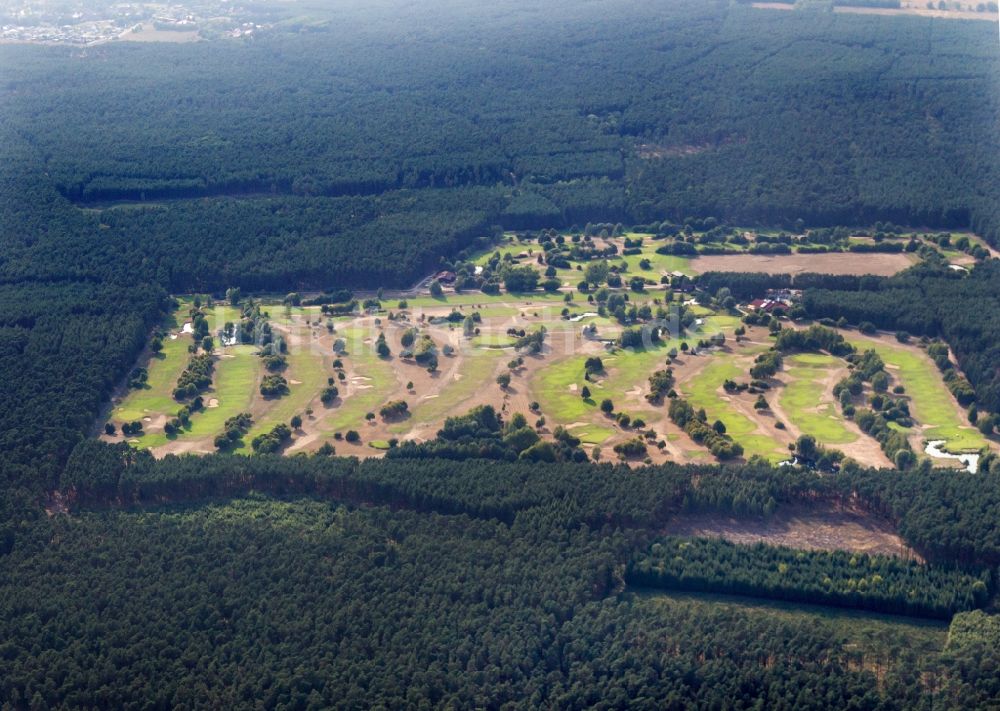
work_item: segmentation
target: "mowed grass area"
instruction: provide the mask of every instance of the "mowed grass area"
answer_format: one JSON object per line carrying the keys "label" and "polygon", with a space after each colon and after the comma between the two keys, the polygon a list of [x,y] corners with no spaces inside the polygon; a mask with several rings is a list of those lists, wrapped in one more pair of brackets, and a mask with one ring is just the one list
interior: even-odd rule
{"label": "mowed grass area", "polygon": [[628,390],[639,387],[645,392],[648,388],[648,377],[654,371],[667,368],[666,357],[671,348],[680,348],[681,339],[660,340],[660,343],[646,348],[631,350],[620,350],[613,355],[602,357],[607,373],[602,384],[608,393],[607,397],[623,397]]}
{"label": "mowed grass area", "polygon": [[843,417],[836,403],[826,396],[826,387],[823,381],[831,370],[845,369],[843,360],[826,354],[802,353],[785,359],[784,374],[788,382],[780,393],[779,402],[789,420],[802,432],[813,436],[823,445],[847,444],[856,440],[858,436],[845,426]]}
{"label": "mowed grass area", "polygon": [[397,310],[398,302],[405,301],[409,310],[448,307],[465,307],[463,311],[472,312],[477,305],[484,307],[488,305],[493,309],[506,307],[508,311],[494,311],[494,315],[515,316],[518,312],[518,308],[547,305],[552,306],[558,305],[561,310],[564,300],[564,295],[560,293],[552,294],[540,291],[530,294],[518,295],[505,293],[494,295],[487,294],[477,291],[471,291],[458,294],[448,294],[439,298],[428,296],[408,297],[404,299],[386,299],[383,303],[386,309]]}
{"label": "mowed grass area", "polygon": [[380,358],[370,344],[361,345],[370,331],[362,327],[349,327],[338,328],[338,336],[345,339],[348,344],[359,344],[342,357],[350,383],[337,381],[337,386],[340,391],[340,398],[329,408],[322,404],[315,408],[315,416],[320,420],[318,428],[322,435],[330,435],[346,429],[356,429],[360,431],[365,422],[365,413],[375,412],[386,402],[396,386],[395,368],[401,367],[399,360],[394,357],[387,359]]}
{"label": "mowed grass area", "polygon": [[[389,431],[396,434],[403,434],[415,425],[442,422],[447,417],[462,414],[470,408],[462,405],[475,397],[478,392],[485,388],[499,388],[495,381],[495,373],[500,363],[508,361],[514,357],[513,352],[494,349],[475,349],[460,357],[439,357],[439,373],[435,382],[436,390],[432,393],[418,393],[414,398],[407,398],[411,415],[408,420],[390,425]],[[511,387],[521,387],[521,381],[514,376]],[[420,365],[406,364],[403,368],[420,368]]]}
{"label": "mowed grass area", "polygon": [[[697,273],[692,269],[690,259],[682,256],[657,254],[656,250],[663,242],[652,240],[649,234],[627,233],[623,237],[643,240],[640,254],[624,255],[620,253],[607,258],[608,263],[612,265],[627,264],[626,277],[641,276],[658,281],[661,275],[678,272],[691,276]],[[515,257],[520,254],[526,254],[517,263],[521,265],[537,265],[536,257],[543,252],[537,242],[518,243],[508,234],[505,241],[478,254],[472,260],[476,265],[485,266],[495,253],[499,252],[502,259],[507,253]],[[566,285],[574,286],[581,280],[588,261],[572,262],[572,268],[556,268],[556,277]],[[639,264],[644,260],[649,261],[649,269],[643,269]],[[613,240],[621,247],[621,238]]]}
{"label": "mowed grass area", "polygon": [[[646,349],[620,350],[613,354],[599,354],[606,371],[595,378],[596,382],[584,381],[586,354],[576,355],[546,366],[536,374],[531,385],[534,396],[542,405],[543,411],[553,423],[565,426],[603,416],[599,409],[600,402],[606,398],[611,399],[618,410],[630,410],[623,405],[627,393],[638,387],[645,392],[648,387],[648,377],[660,364],[666,369],[666,355],[671,347],[679,347],[680,340],[674,339]],[[614,434],[612,427],[588,423],[573,430],[578,437],[584,438],[584,433],[591,438],[586,441],[599,444]],[[591,391],[591,397],[585,400],[581,395],[584,385]]]}
{"label": "mowed grass area", "polygon": [[[140,438],[139,446],[143,448],[158,447],[176,439],[193,439],[212,438],[223,431],[226,419],[250,410],[261,369],[260,359],[255,346],[240,345],[227,348],[225,355],[216,362],[212,388],[202,395],[207,408],[191,416],[191,426],[174,437],[168,438],[163,432],[149,433]],[[171,416],[182,406],[174,401],[174,408],[167,413]],[[213,400],[217,402],[217,406],[208,406]]]}
{"label": "mowed grass area", "polygon": [[[260,366],[255,347],[239,345],[217,349],[212,388],[202,394],[206,407],[203,411],[191,415],[191,426],[169,439],[163,431],[147,432],[133,442],[140,448],[158,447],[177,439],[210,438],[222,430],[226,419],[249,408],[256,385]],[[189,359],[188,346],[193,342],[189,334],[179,334],[176,339],[164,338],[163,358],[155,358],[149,363],[149,388],[132,391],[112,413],[111,418],[115,422],[174,417],[183,404],[173,399],[172,392]],[[238,308],[220,304],[205,311],[212,334],[228,321],[237,321],[241,315]],[[172,334],[179,333],[191,304],[186,298],[164,327]],[[217,406],[208,407],[214,400]]]}
{"label": "mowed grass area", "polygon": [[733,407],[728,400],[722,399],[720,388],[726,379],[742,379],[746,377],[746,370],[737,362],[722,352],[707,356],[698,356],[712,359],[693,378],[681,387],[684,396],[696,410],[704,407],[711,422],[718,418],[725,424],[728,434],[744,448],[745,458],[758,455],[776,463],[788,457],[788,451],[766,435],[760,434],[756,423]]}
{"label": "mowed grass area", "polygon": [[[588,356],[584,354],[568,357],[546,366],[536,374],[531,383],[533,397],[542,404],[543,411],[550,423],[567,426],[579,423],[586,423],[573,429],[574,434],[589,443],[599,444],[616,434],[610,423],[598,424],[605,418],[599,410],[599,403],[606,398],[612,400],[616,410],[646,417],[653,413],[657,416],[664,414],[654,407],[643,403],[636,407],[629,397],[637,388],[643,393],[648,392],[648,378],[655,371],[667,368],[667,355],[671,349],[679,349],[682,342],[695,343],[698,339],[717,332],[730,333],[739,323],[738,317],[726,315],[709,315],[706,309],[706,317],[700,331],[682,338],[665,339],[658,344],[645,349],[619,350],[613,354],[599,353],[606,371],[589,383],[584,380],[584,365]],[[591,392],[591,397],[585,401],[580,394],[585,385]],[[551,341],[555,348],[558,342],[555,336]],[[601,320],[612,326],[610,321]]]}
{"label": "mowed grass area", "polygon": [[919,424],[925,427],[921,431],[922,437],[928,440],[945,440],[944,448],[952,452],[977,451],[988,444],[986,438],[964,418],[961,407],[954,399],[944,382],[940,372],[927,355],[902,347],[898,347],[879,341],[854,338],[849,341],[861,351],[873,348],[886,363],[888,371],[895,381],[904,386],[907,394],[911,399],[911,413]]}
{"label": "mowed grass area", "polygon": [[180,309],[169,316],[164,326],[169,335],[163,339],[163,350],[158,354],[152,356],[147,366],[148,378],[146,387],[130,391],[119,406],[114,409],[109,419],[116,422],[129,422],[140,420],[144,417],[179,409],[179,404],[172,398],[171,394],[188,361],[188,347],[192,341],[189,335],[181,335],[171,339],[182,327],[178,316],[187,312],[187,306],[183,305]]}
{"label": "mowed grass area", "polygon": [[224,430],[225,421],[231,417],[250,410],[262,369],[256,346],[240,345],[227,349],[228,358],[221,358],[217,366],[212,390],[204,396],[207,403],[216,398],[218,407],[208,407],[202,412],[192,417],[192,428],[180,436],[193,438],[208,437],[212,438]]}
{"label": "mowed grass area", "polygon": [[[606,396],[600,385],[584,382],[584,366],[587,356],[583,355],[576,355],[548,365],[539,371],[530,383],[534,399],[541,403],[543,414],[555,424],[568,425],[588,418],[598,412],[598,403]],[[584,384],[591,390],[591,398],[585,401],[580,394]]]}
{"label": "mowed grass area", "polygon": [[[681,256],[657,254],[655,250],[658,245],[645,236],[641,254],[615,257],[609,260],[612,265],[624,261],[628,266],[627,277],[640,276],[653,279],[658,282],[661,275],[676,272],[691,276],[695,274],[689,259]],[[639,264],[646,259],[649,263],[649,269],[643,269]]]}
{"label": "mowed grass area", "polygon": [[305,346],[290,346],[287,358],[288,366],[282,374],[289,383],[289,393],[281,398],[265,400],[257,393],[254,397],[260,401],[255,404],[256,415],[254,425],[246,439],[251,440],[256,435],[268,432],[276,425],[281,423],[288,424],[293,415],[299,415],[305,418],[305,409],[312,407],[315,411],[323,407],[318,396],[326,385],[327,378],[334,372],[327,368],[323,353]]}
{"label": "mowed grass area", "polygon": [[[531,395],[542,405],[542,411],[551,429],[560,424],[568,429],[586,445],[600,445],[615,435],[615,430],[599,409],[599,402],[606,397],[610,397],[609,392],[601,383],[587,383],[584,379],[584,365],[588,355],[575,355],[547,365],[537,372],[529,384]],[[591,397],[585,400],[581,395],[584,385],[590,389]]]}

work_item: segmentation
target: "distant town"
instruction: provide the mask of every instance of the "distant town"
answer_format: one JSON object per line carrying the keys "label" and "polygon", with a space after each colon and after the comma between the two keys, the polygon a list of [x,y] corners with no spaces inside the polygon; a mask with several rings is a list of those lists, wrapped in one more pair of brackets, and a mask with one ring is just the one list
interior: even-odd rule
{"label": "distant town", "polygon": [[93,46],[116,40],[138,41],[189,42],[201,39],[248,38],[269,30],[280,16],[270,11],[253,8],[228,0],[194,0],[182,3],[111,2],[103,3],[90,0],[14,0],[0,4],[0,41],[11,43],[65,44],[81,46]]}

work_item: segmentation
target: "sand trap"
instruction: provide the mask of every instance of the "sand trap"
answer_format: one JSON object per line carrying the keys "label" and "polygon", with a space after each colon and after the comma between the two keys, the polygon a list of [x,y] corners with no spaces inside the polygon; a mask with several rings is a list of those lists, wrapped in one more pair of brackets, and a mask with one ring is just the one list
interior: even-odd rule
{"label": "sand trap", "polygon": [[207,406],[209,408],[215,408],[219,407],[219,401],[215,398],[213,398],[208,401]]}
{"label": "sand trap", "polygon": [[571,392],[575,392],[579,389],[578,388],[577,384],[573,383],[568,386],[568,387]]}
{"label": "sand trap", "polygon": [[292,385],[297,385],[301,384],[301,381],[291,379],[287,382]]}
{"label": "sand trap", "polygon": [[370,381],[373,379],[372,378],[365,376],[356,376],[358,375],[350,377],[352,381]]}
{"label": "sand trap", "polygon": [[427,395],[422,398],[422,399],[426,400],[438,398],[440,396],[437,394],[433,394],[431,395]]}
{"label": "sand trap", "polygon": [[186,322],[182,328],[181,333],[186,334],[193,334],[193,326],[192,322]]}
{"label": "sand trap", "polygon": [[368,389],[370,389],[374,386],[368,385],[359,385],[355,387],[359,390]]}
{"label": "sand trap", "polygon": [[143,420],[147,422],[151,422],[152,420],[152,418],[148,416],[144,417]]}

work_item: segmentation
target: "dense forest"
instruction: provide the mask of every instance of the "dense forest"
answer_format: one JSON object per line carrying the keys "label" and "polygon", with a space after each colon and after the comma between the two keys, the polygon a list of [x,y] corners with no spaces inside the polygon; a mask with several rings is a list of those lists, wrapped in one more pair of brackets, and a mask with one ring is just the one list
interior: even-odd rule
{"label": "dense forest", "polygon": [[964,571],[948,566],[928,566],[887,556],[872,556],[844,551],[803,551],[761,544],[742,546],[719,540],[666,537],[657,540],[630,564],[626,578],[633,584],[673,589],[751,594],[780,599],[868,609],[897,614],[908,614],[949,619],[957,612],[967,611],[984,605],[992,593],[993,583],[991,570]]}
{"label": "dense forest", "polygon": [[[101,233],[101,251],[140,252],[149,269],[174,290],[210,289],[221,282],[257,289],[322,288],[334,283],[408,285],[444,255],[490,233],[490,227],[567,227],[592,220],[644,222],[698,216],[761,224],[870,224],[877,220],[931,227],[975,227],[995,241],[1000,238],[995,182],[1000,174],[996,41],[987,23],[932,23],[916,18],[766,12],[718,3],[606,4],[548,3],[543,17],[512,1],[481,13],[457,2],[463,10],[411,7],[392,17],[346,10],[323,31],[302,35],[277,33],[250,43],[200,43],[190,46],[113,44],[77,56],[69,49],[2,45],[0,59],[10,69],[0,87],[7,101],[0,129],[6,170],[40,178],[45,195],[20,208],[32,210],[61,199],[84,208],[79,227]],[[3,273],[19,274],[24,262],[65,244],[20,236],[6,243]]]}
{"label": "dense forest", "polygon": [[[224,456],[153,459],[121,447],[91,441],[74,452],[61,485],[74,514],[39,520],[6,558],[0,577],[1,694],[28,702],[125,705],[137,695],[163,703],[303,705],[417,702],[502,706],[504,701],[582,707],[621,700],[687,704],[785,700],[799,709],[865,699],[876,708],[930,708],[931,698],[950,707],[976,707],[991,697],[996,650],[976,644],[918,663],[904,642],[881,636],[882,651],[840,645],[836,624],[814,620],[799,627],[780,617],[729,612],[696,603],[638,597],[632,584],[649,585],[633,562],[647,552],[664,557],[656,532],[675,512],[700,510],[764,516],[791,502],[898,496],[908,502],[913,492],[894,491],[898,472],[862,471],[842,480],[768,467],[659,467],[636,471],[624,466],[431,460],[357,460],[328,457]],[[847,597],[845,603],[886,609],[899,595],[877,595],[877,575],[896,585],[928,577],[906,612],[932,615],[981,603],[983,593],[966,573],[888,559],[801,553],[765,548],[730,565],[712,546],[739,547],[704,541],[684,557],[710,565],[718,577],[711,589],[763,593],[760,579],[784,560],[796,573],[783,576],[783,596],[806,595],[828,569],[870,579],[872,595]],[[949,516],[956,499],[938,491],[898,515],[919,524]],[[974,536],[995,522],[1000,490],[992,481],[982,508],[971,512],[965,535]],[[949,479],[940,472],[928,472],[914,487]],[[883,668],[881,680],[862,670],[865,660]],[[982,490],[982,478],[958,475],[969,486]],[[993,585],[990,572],[981,566],[982,587]],[[150,637],[132,633],[139,621]]]}
{"label": "dense forest", "polygon": [[357,510],[314,501],[279,502],[253,498],[188,509],[94,513],[42,522],[34,543],[7,557],[0,582],[0,695],[21,707],[57,705],[129,708],[156,706],[308,708],[441,706],[495,708],[558,706],[568,708],[775,706],[800,709],[856,706],[875,709],[976,708],[992,699],[996,648],[973,645],[921,660],[903,633],[889,625],[861,651],[836,619],[793,618],[710,605],[691,600],[606,594],[618,585],[614,563],[624,542],[621,535],[553,527],[542,517],[528,517],[511,526],[459,516],[427,516],[381,508]]}
{"label": "dense forest", "polygon": [[[765,517],[791,503],[855,504],[889,520],[932,566],[960,564],[993,585],[988,568],[1000,564],[1000,481],[983,473],[849,470],[833,477],[763,465],[629,467],[578,463],[572,437],[529,462],[518,429],[474,428],[461,416],[435,441],[379,461],[266,455],[153,458],[89,439],[114,387],[124,383],[174,293],[407,287],[440,263],[496,237],[499,230],[706,217],[780,225],[892,222],[933,227],[974,227],[996,243],[1000,229],[995,33],[977,23],[763,11],[719,2],[547,3],[452,1],[351,8],[306,34],[278,32],[247,42],[147,45],[116,43],[84,48],[0,45],[0,320],[0,704],[13,708],[88,707],[592,707],[978,708],[996,700],[997,647],[976,639],[918,659],[897,622],[859,648],[835,621],[777,615],[633,589],[627,571],[675,513],[701,511]],[[806,308],[818,318],[845,318],[947,339],[985,408],[996,409],[996,268],[986,264],[965,279],[930,269],[890,280],[802,278]],[[753,291],[761,279],[732,277],[733,294]],[[931,604],[953,611],[970,606],[962,600]]]}

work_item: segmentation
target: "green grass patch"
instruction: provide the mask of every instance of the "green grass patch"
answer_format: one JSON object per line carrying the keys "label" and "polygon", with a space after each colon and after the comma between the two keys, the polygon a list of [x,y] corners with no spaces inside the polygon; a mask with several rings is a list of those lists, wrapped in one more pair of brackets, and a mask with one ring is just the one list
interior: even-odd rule
{"label": "green grass patch", "polygon": [[825,390],[822,379],[832,369],[846,368],[843,360],[830,355],[809,353],[788,357],[785,362],[785,371],[791,381],[780,391],[779,401],[788,418],[799,430],[816,438],[821,444],[828,445],[846,444],[856,440],[858,436],[846,427],[838,406],[825,398]]}
{"label": "green grass patch", "polygon": [[683,386],[684,397],[697,409],[704,408],[708,414],[710,422],[719,419],[726,425],[727,433],[744,448],[745,456],[759,455],[773,462],[781,461],[789,456],[787,450],[769,437],[758,433],[757,423],[747,417],[731,406],[729,402],[720,398],[718,390],[726,379],[736,379],[745,377],[746,373],[733,359],[722,354],[708,356],[699,356],[713,359],[694,378]]}
{"label": "green grass patch", "polygon": [[[319,399],[321,391],[326,385],[327,378],[333,373],[325,368],[323,354],[312,348],[307,343],[299,346],[290,345],[287,360],[288,366],[282,373],[289,382],[289,393],[282,397],[266,401],[266,407],[255,419],[254,425],[247,437],[248,441],[258,434],[266,433],[279,423],[287,424],[294,415],[304,415],[307,408],[318,410],[324,407]],[[301,324],[301,319],[296,318],[294,323]]]}
{"label": "green grass patch", "polygon": [[[405,299],[408,309],[471,306],[480,305],[484,307],[490,306],[492,316],[511,316],[517,313],[517,307],[523,307],[527,305],[554,305],[563,303],[564,294],[551,294],[540,290],[528,294],[510,294],[506,293],[491,295],[480,292],[465,292],[458,294],[448,294],[440,298],[428,296],[409,297]],[[396,310],[398,300],[385,300],[382,305],[388,309]],[[493,310],[507,305],[507,310]]]}
{"label": "green grass patch", "polygon": [[504,349],[513,348],[517,339],[504,333],[485,333],[468,339],[467,343],[477,349]]}
{"label": "green grass patch", "polygon": [[[349,374],[368,378],[349,387],[346,382],[336,381],[342,398],[330,409],[321,404],[316,409],[316,416],[321,418],[320,433],[329,434],[345,429],[358,429],[365,424],[364,416],[369,412],[377,412],[378,408],[387,401],[396,384],[395,369],[404,367],[398,359],[380,359],[371,346],[366,344],[342,357]],[[360,344],[369,332],[361,327],[345,327],[338,330],[338,335],[349,344],[355,343]],[[354,392],[348,393],[349,388]]]}
{"label": "green grass patch", "polygon": [[[433,393],[418,393],[410,402],[411,416],[408,420],[390,425],[389,432],[402,433],[408,431],[417,423],[443,422],[446,417],[465,413],[462,403],[472,398],[484,388],[499,388],[493,375],[499,363],[511,359],[513,353],[492,349],[482,349],[466,354],[460,362],[457,358],[439,357],[438,373]],[[523,381],[514,375],[511,387],[523,387]],[[436,396],[425,400],[427,394]],[[404,365],[405,368],[420,366]]]}
{"label": "green grass patch", "polygon": [[178,321],[179,311],[171,315],[163,325],[169,335],[163,339],[163,349],[160,354],[152,356],[147,366],[148,378],[146,387],[129,392],[111,414],[110,419],[119,423],[140,420],[144,417],[175,412],[181,406],[170,396],[189,359],[188,347],[192,342],[191,335],[183,334],[171,340],[170,335],[176,335],[182,325]]}
{"label": "green grass patch", "polygon": [[573,428],[569,431],[576,437],[579,438],[584,446],[598,446],[603,444],[615,435],[615,430],[609,427],[605,427],[588,423],[588,424]]}
{"label": "green grass patch", "polygon": [[[541,404],[543,413],[554,424],[570,425],[574,422],[586,420],[599,412],[597,404],[605,397],[604,390],[595,384],[587,384],[584,380],[584,366],[587,356],[577,355],[547,365],[538,371],[530,384],[536,400]],[[591,400],[584,400],[580,393],[584,385],[588,386],[592,394]],[[570,389],[575,384],[576,390]]]}
{"label": "green grass patch", "polygon": [[[225,419],[248,409],[252,400],[260,366],[255,347],[244,345],[220,348],[217,343],[216,359],[212,388],[203,394],[206,409],[191,416],[191,426],[170,439],[163,431],[146,433],[138,439],[138,448],[150,448],[161,446],[174,439],[193,439],[211,437],[222,431]],[[114,420],[133,420],[148,416],[154,418],[161,415],[171,419],[184,404],[173,400],[172,393],[179,376],[188,362],[188,346],[193,342],[189,334],[180,334],[177,339],[164,338],[164,359],[155,359],[155,367],[150,367],[149,388],[132,392],[112,414]],[[213,335],[228,321],[237,321],[241,315],[238,308],[220,303],[206,311],[210,331]],[[191,301],[185,298],[167,327],[177,332],[183,326]],[[218,407],[206,407],[212,399],[218,401]]]}
{"label": "green grass patch", "polygon": [[[647,238],[644,242],[642,254],[636,255],[620,256],[612,259],[610,263],[619,263],[623,260],[628,266],[628,276],[637,275],[652,279],[658,282],[661,275],[666,273],[679,272],[690,276],[695,274],[689,259],[681,256],[656,254],[655,250],[658,244],[650,242]],[[639,263],[647,259],[650,264],[650,269],[642,269]]]}
{"label": "green grass patch", "polygon": [[[254,346],[241,345],[227,348],[225,352],[233,357],[220,357],[216,362],[212,388],[202,395],[207,408],[191,416],[191,426],[177,435],[175,439],[193,439],[212,438],[223,430],[225,421],[235,415],[250,409],[261,365]],[[140,446],[146,448],[160,446],[170,441],[163,432],[144,435],[140,440]],[[212,399],[218,402],[218,407],[207,407]],[[171,414],[181,407],[177,402]]]}
{"label": "green grass patch", "polygon": [[887,369],[894,379],[904,386],[911,400],[911,413],[919,424],[929,426],[921,432],[926,440],[945,440],[944,448],[951,452],[976,451],[987,445],[987,439],[961,416],[962,409],[953,398],[936,366],[925,354],[879,342],[859,339],[848,339],[860,350],[875,349],[887,365]]}

